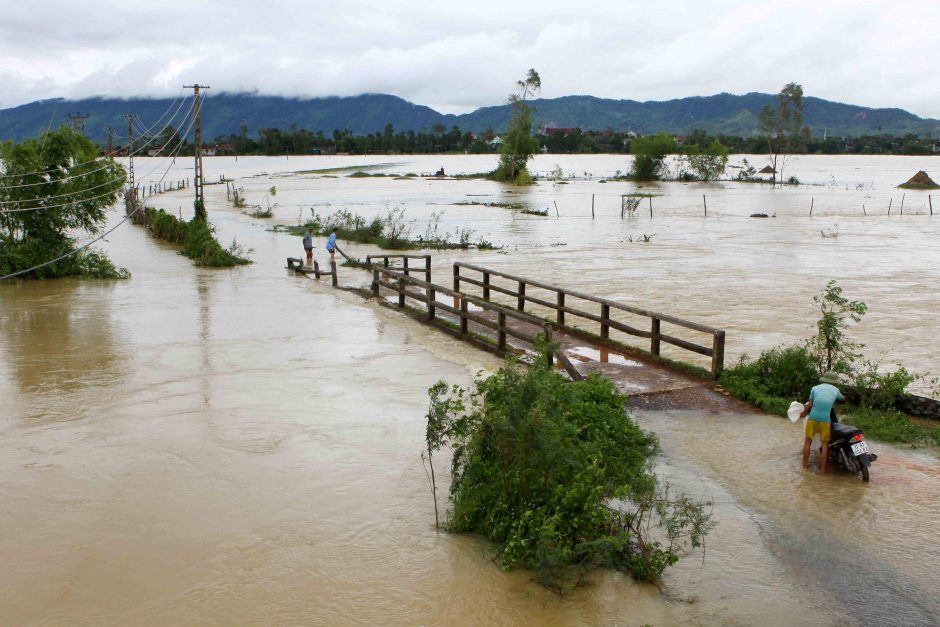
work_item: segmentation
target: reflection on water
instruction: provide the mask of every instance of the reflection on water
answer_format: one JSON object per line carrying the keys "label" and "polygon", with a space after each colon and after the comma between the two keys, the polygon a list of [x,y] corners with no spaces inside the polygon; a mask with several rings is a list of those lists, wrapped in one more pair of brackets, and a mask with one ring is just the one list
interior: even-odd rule
{"label": "reflection on water", "polygon": [[[641,415],[644,425],[659,432],[665,453],[659,469],[676,487],[713,500],[719,525],[702,560],[684,559],[667,577],[668,601],[657,589],[609,572],[596,573],[587,586],[562,599],[542,589],[524,572],[503,573],[490,562],[479,539],[437,534],[420,454],[427,388],[440,378],[466,385],[479,370],[495,370],[499,361],[387,309],[283,270],[283,258],[300,254],[300,239],[263,230],[271,223],[295,223],[299,211],[343,208],[372,216],[402,203],[421,231],[427,216],[445,206],[441,229],[468,226],[508,247],[500,252],[435,252],[434,282],[449,284],[453,259],[469,260],[727,328],[731,355],[806,335],[813,317],[812,296],[830,277],[839,277],[851,297],[867,301],[872,310],[857,333],[871,347],[895,347],[891,357],[921,369],[933,359],[931,338],[940,334],[935,243],[938,227],[924,215],[900,219],[854,215],[855,204],[888,202],[891,181],[917,161],[876,161],[875,185],[862,191],[824,186],[779,190],[736,184],[662,186],[654,200],[654,217],[619,218],[619,195],[632,186],[597,178],[626,168],[621,157],[541,157],[535,169],[591,172],[594,177],[560,186],[544,183],[517,193],[492,182],[325,178],[317,174],[247,178],[255,174],[368,163],[368,158],[206,160],[209,177],[225,173],[251,196],[277,184],[279,205],[273,220],[259,221],[226,206],[222,186],[206,186],[211,216],[221,238],[254,248],[255,265],[222,271],[196,268],[137,228],[119,228],[108,240],[109,255],[134,273],[130,281],[109,283],[60,281],[0,286],[0,623],[161,624],[171,623],[804,624],[923,622],[938,613],[936,526],[940,518],[940,466],[934,456],[882,446],[868,487],[849,477],[820,477],[800,471],[798,434],[777,418],[696,413]],[[801,159],[792,171],[805,180],[868,180],[850,161]],[[496,207],[454,205],[472,194],[559,209],[560,218],[527,216]],[[434,171],[442,164],[435,158],[381,157],[404,171]],[[447,157],[446,171],[485,171],[488,157]],[[153,204],[184,214],[192,204],[187,192],[155,196]],[[369,274],[341,266],[341,283],[368,285]],[[817,234],[837,217],[841,234],[833,241]],[[772,209],[776,218],[757,222],[746,217],[755,208]],[[698,214],[702,190],[709,196],[709,218]],[[656,234],[648,245],[626,240],[643,232]],[[350,244],[358,257],[375,251]],[[814,217],[802,214],[815,197]]]}

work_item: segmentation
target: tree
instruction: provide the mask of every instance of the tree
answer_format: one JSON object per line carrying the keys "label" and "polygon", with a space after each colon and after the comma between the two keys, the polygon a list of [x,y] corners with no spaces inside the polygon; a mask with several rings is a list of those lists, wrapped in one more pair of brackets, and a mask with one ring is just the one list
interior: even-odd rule
{"label": "tree", "polygon": [[529,69],[525,78],[517,82],[518,92],[510,95],[508,101],[512,108],[513,112],[500,149],[500,160],[494,175],[495,180],[518,184],[527,184],[530,180],[526,165],[528,161],[539,149],[538,139],[532,133],[532,114],[534,110],[527,102],[527,98],[539,92],[541,88],[540,77],[534,69]]}
{"label": "tree", "polygon": [[87,249],[77,252],[78,244],[75,235],[98,235],[106,222],[105,210],[114,203],[126,180],[125,169],[110,158],[99,158],[97,146],[73,129],[63,127],[17,144],[6,142],[0,148],[0,276],[34,267],[63,255],[70,255],[58,262],[23,275],[29,278],[41,278],[67,276],[84,276],[106,278],[121,278],[127,276],[126,270],[117,270],[103,254]]}
{"label": "tree", "polygon": [[692,175],[702,181],[708,181],[718,178],[724,173],[728,158],[728,149],[715,137],[710,144],[704,147],[697,144],[687,145],[684,149],[684,159]]}
{"label": "tree", "polygon": [[634,157],[630,175],[634,180],[645,181],[658,179],[662,175],[664,159],[667,155],[677,152],[677,143],[673,137],[665,133],[660,133],[654,136],[637,137],[631,143],[631,151]]}
{"label": "tree", "polygon": [[535,362],[526,370],[513,360],[491,377],[476,379],[474,389],[465,391],[455,385],[447,396],[448,385],[442,381],[431,388],[425,443],[428,457],[445,446],[452,449],[450,505],[445,524],[447,531],[481,534],[499,546],[497,561],[503,568],[523,567],[536,569],[541,582],[562,592],[572,589],[594,567],[612,567],[653,582],[690,547],[702,547],[706,533],[714,526],[705,503],[697,503],[683,495],[671,494],[652,471],[659,444],[653,434],[642,431],[625,411],[625,399],[610,380],[594,375],[583,381],[568,382],[551,367],[546,355],[558,346],[538,341]]}
{"label": "tree", "polygon": [[848,341],[845,332],[849,326],[849,320],[858,323],[867,311],[867,305],[861,301],[849,301],[843,294],[843,289],[832,279],[822,292],[814,296],[814,302],[820,307],[821,317],[817,322],[817,334],[807,342],[816,358],[817,368],[820,374],[830,370],[846,373],[850,372],[852,363],[861,356],[856,351],[864,345]]}
{"label": "tree", "polygon": [[[758,124],[759,132],[766,140],[770,164],[774,171],[772,184],[776,184],[778,171],[780,175],[779,180],[783,183],[783,171],[789,159],[789,154],[799,149],[802,142],[800,134],[803,129],[803,92],[801,84],[790,82],[777,94],[777,106],[765,105],[758,114]],[[808,136],[808,127],[803,134]]]}

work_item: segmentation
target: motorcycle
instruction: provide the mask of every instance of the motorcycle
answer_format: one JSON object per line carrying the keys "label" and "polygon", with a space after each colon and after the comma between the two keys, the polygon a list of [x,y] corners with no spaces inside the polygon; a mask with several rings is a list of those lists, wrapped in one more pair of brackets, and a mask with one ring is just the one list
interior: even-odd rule
{"label": "motorcycle", "polygon": [[861,429],[853,426],[840,423],[837,418],[834,409],[830,412],[831,430],[828,454],[828,465],[838,464],[847,471],[855,475],[865,482],[869,482],[869,470],[871,463],[877,460],[878,456],[870,450]]}

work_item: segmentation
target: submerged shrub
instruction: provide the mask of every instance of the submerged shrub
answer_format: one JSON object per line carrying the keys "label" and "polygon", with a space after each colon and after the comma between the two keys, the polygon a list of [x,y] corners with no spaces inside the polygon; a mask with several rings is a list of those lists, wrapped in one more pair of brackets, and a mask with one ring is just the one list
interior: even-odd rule
{"label": "submerged shrub", "polygon": [[704,505],[681,495],[673,497],[652,471],[652,462],[659,449],[655,436],[640,429],[624,409],[625,398],[609,380],[594,375],[583,381],[568,382],[542,358],[527,369],[512,361],[489,378],[479,378],[469,395],[457,387],[449,394],[443,381],[431,389],[431,407],[428,414],[428,453],[447,444],[454,450],[451,471],[450,509],[445,526],[449,531],[479,533],[499,545],[498,563],[505,568],[522,567],[535,569],[544,584],[562,591],[576,585],[588,570],[602,566],[629,572],[640,579],[654,581],[677,560],[686,546],[699,547],[713,525]]}
{"label": "submerged shrub", "polygon": [[252,263],[244,255],[244,251],[235,243],[228,249],[224,248],[215,237],[212,226],[207,222],[194,219],[188,222],[179,219],[163,210],[148,207],[146,211],[147,223],[154,236],[179,245],[181,254],[192,259],[197,266],[218,267],[230,267]]}

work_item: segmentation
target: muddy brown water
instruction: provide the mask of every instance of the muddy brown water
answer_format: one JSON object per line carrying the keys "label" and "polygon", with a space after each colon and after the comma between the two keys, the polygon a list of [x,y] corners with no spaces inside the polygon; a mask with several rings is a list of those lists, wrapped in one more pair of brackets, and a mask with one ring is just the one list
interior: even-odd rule
{"label": "muddy brown water", "polygon": [[[925,366],[935,358],[936,318],[915,313],[936,311],[935,225],[923,213],[892,221],[854,216],[848,207],[865,195],[893,194],[878,182],[869,190],[816,188],[842,204],[825,218],[795,215],[808,191],[708,186],[710,222],[687,209],[702,187],[664,188],[663,213],[672,205],[676,215],[651,223],[620,221],[618,208],[606,205],[593,222],[581,214],[549,220],[524,218],[501,208],[454,206],[474,193],[511,198],[509,191],[485,182],[349,179],[276,173],[299,165],[241,159],[238,164],[210,161],[209,171],[226,170],[261,201],[270,184],[279,185],[274,221],[255,220],[224,206],[224,187],[208,187],[211,215],[222,237],[254,248],[255,265],[226,271],[199,270],[136,227],[120,227],[105,248],[134,274],[127,282],[61,281],[0,286],[0,624],[807,624],[936,624],[940,557],[935,541],[940,515],[940,464],[935,453],[881,445],[869,486],[845,476],[822,477],[799,470],[799,429],[779,418],[713,411],[637,411],[639,421],[660,436],[664,451],[658,469],[674,486],[713,501],[718,527],[708,540],[705,559],[694,553],[669,572],[664,592],[615,573],[599,572],[584,587],[562,599],[540,587],[524,571],[502,572],[487,559],[487,547],[479,539],[438,534],[420,456],[427,387],[440,378],[467,385],[479,370],[492,371],[500,362],[385,309],[281,269],[300,246],[292,237],[263,230],[266,223],[296,221],[297,204],[377,213],[400,204],[414,214],[445,209],[440,228],[466,223],[510,247],[503,251],[435,255],[435,275],[446,277],[451,258],[503,266],[509,272],[588,282],[587,291],[648,304],[729,329],[729,353],[739,354],[777,340],[802,337],[812,307],[805,302],[834,271],[873,309],[861,331],[866,342],[893,348],[891,356]],[[622,167],[612,159],[575,161],[565,169],[591,170],[595,179],[530,189],[529,198],[564,198],[573,207],[593,193],[613,201],[597,171]],[[742,214],[750,203],[779,202],[779,217],[756,226]],[[849,176],[860,161],[834,162],[805,168]],[[841,223],[836,242],[812,236],[822,220]],[[652,227],[658,232],[648,248],[620,241]],[[172,211],[189,203],[181,192],[154,199]],[[441,165],[436,158],[395,168],[434,171]],[[474,170],[478,162],[454,157],[444,168]],[[364,284],[368,276],[340,268],[342,281]]]}

